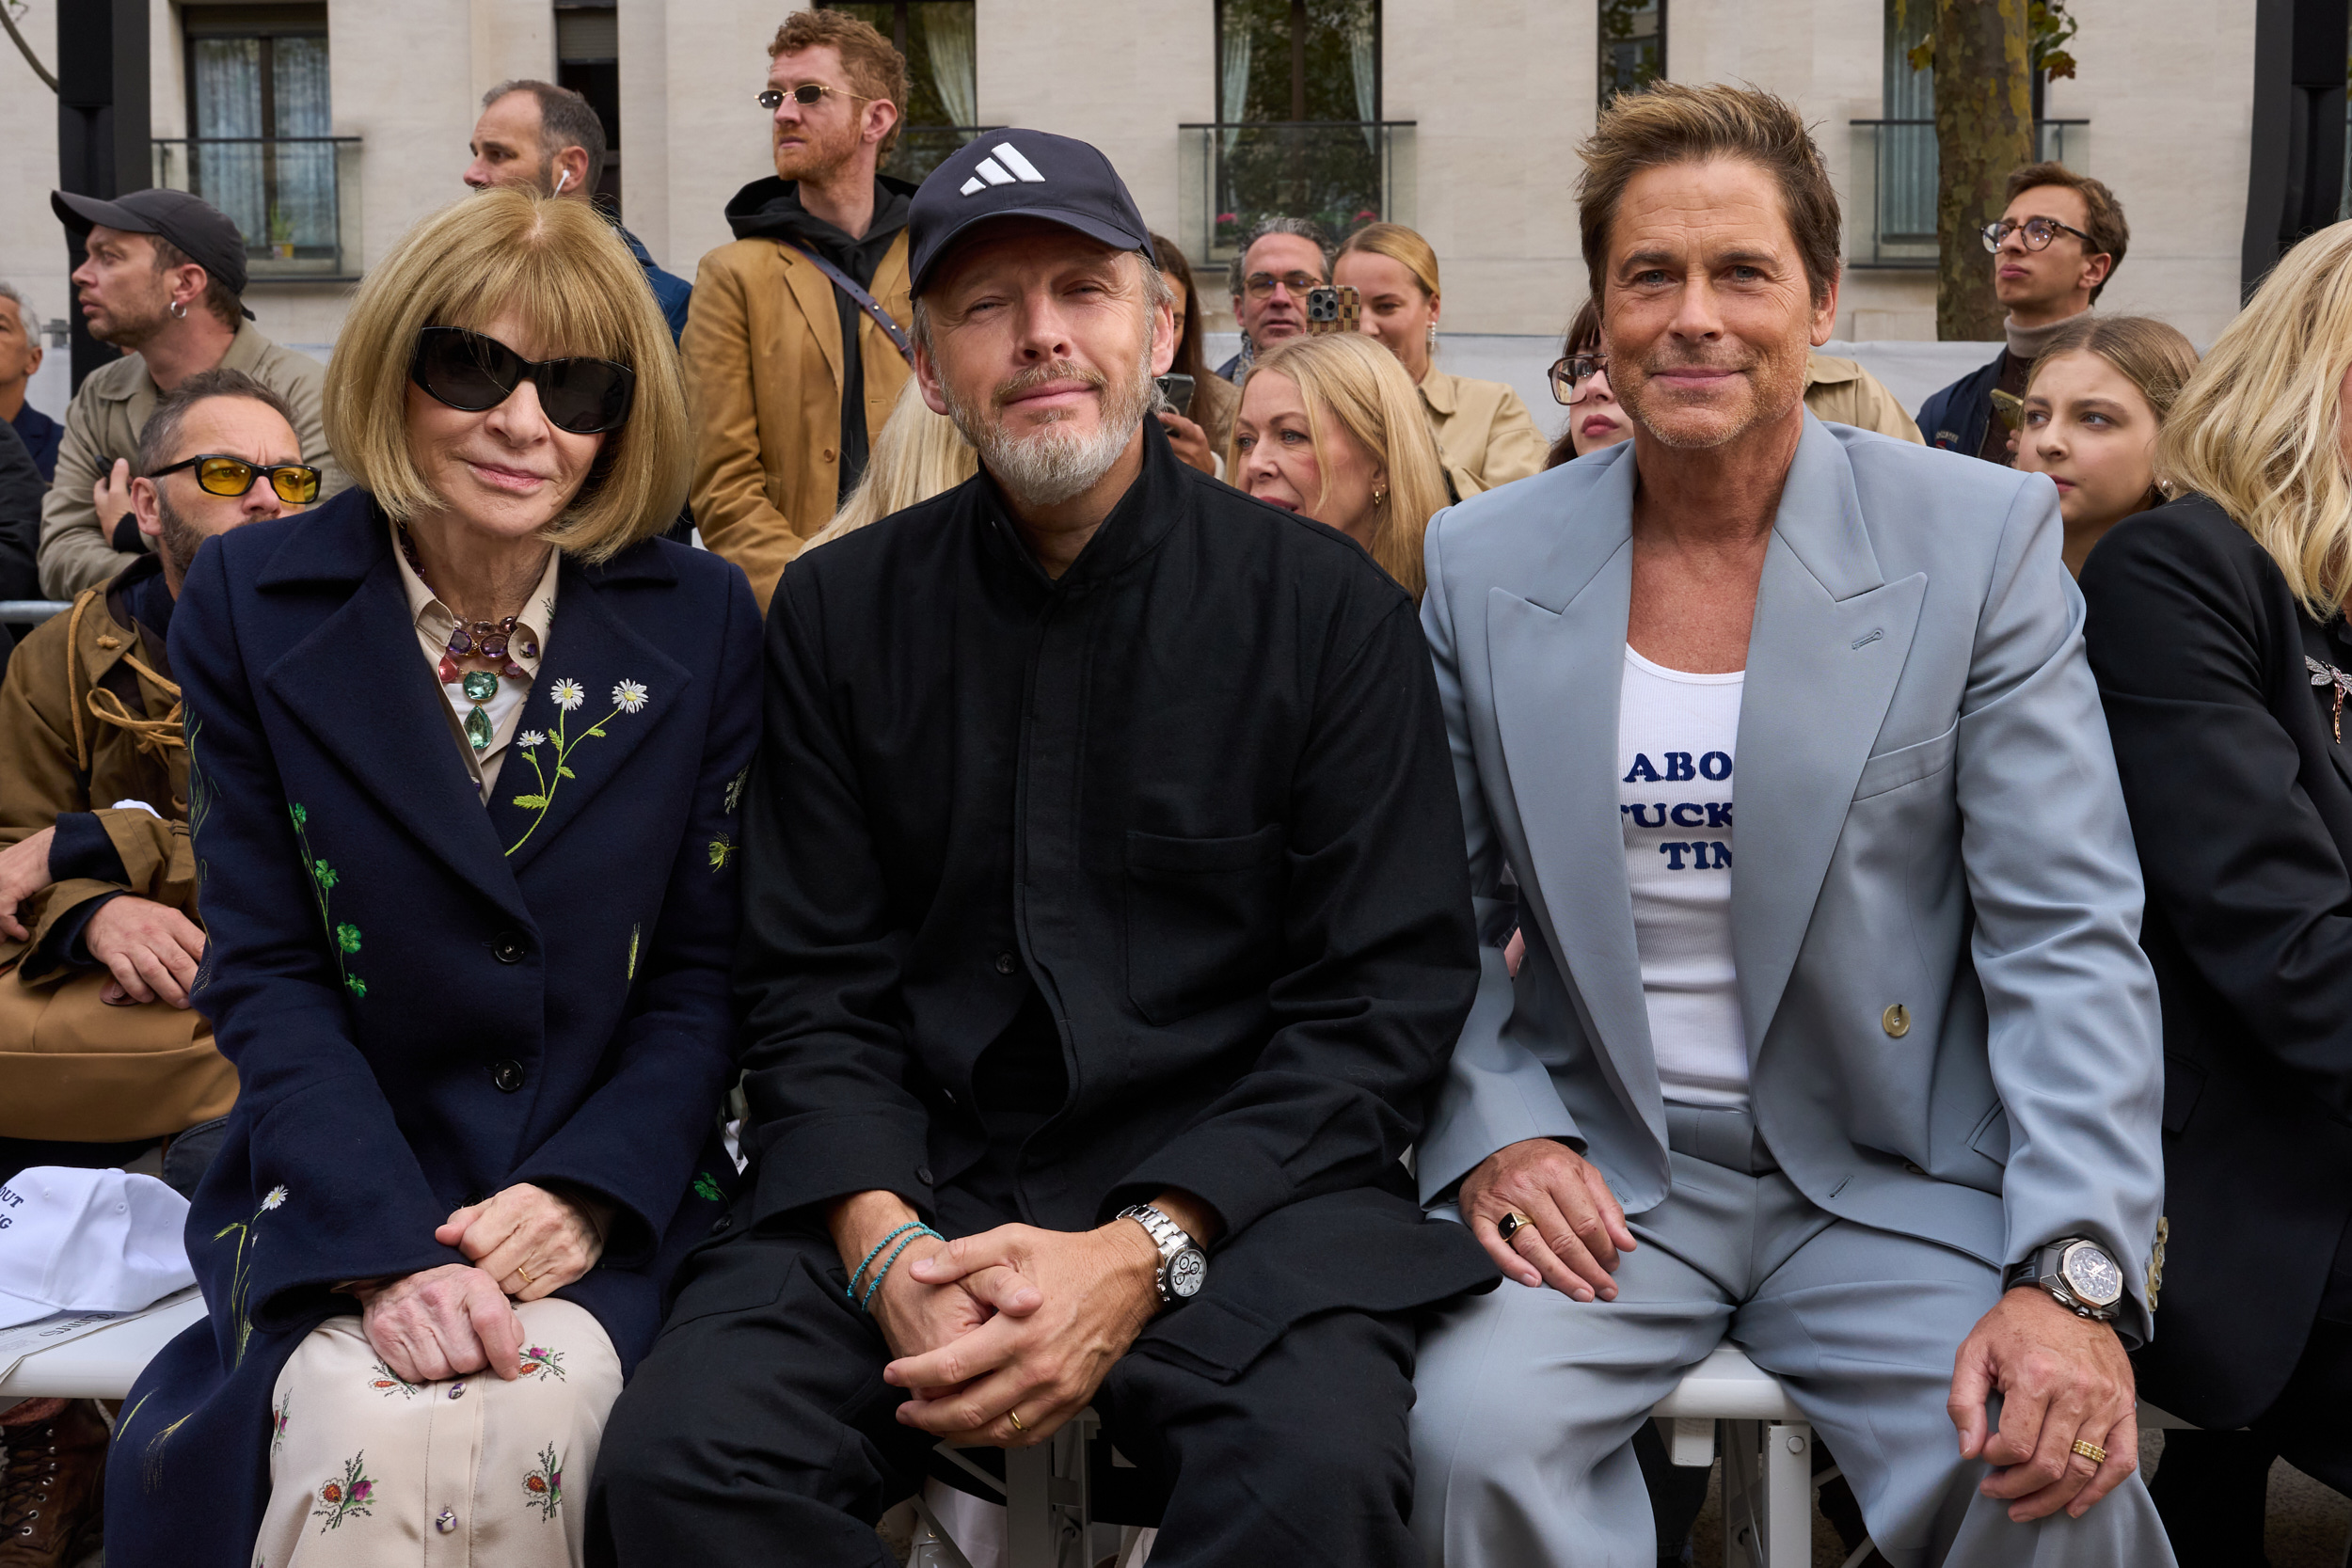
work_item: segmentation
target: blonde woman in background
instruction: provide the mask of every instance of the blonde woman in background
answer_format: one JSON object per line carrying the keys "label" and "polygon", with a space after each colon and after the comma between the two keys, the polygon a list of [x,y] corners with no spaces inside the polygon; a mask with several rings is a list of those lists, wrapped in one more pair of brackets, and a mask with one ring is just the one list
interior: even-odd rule
{"label": "blonde woman in background", "polygon": [[2061,325],[2029,368],[2015,467],[2048,474],[2059,489],[2064,530],[2063,560],[2077,577],[2093,545],[2124,517],[2163,505],[2167,498],[2156,480],[2154,465],[2159,433],[2182,388],[2197,369],[2198,354],[2189,341],[2169,325],[2147,317],[2099,317],[2087,312]]}
{"label": "blonde woman in background", "polygon": [[[2343,723],[2352,655],[2344,607],[2352,601],[2352,222],[2307,237],[2282,259],[2183,386],[2157,439],[2154,470],[2178,498],[2122,522],[2091,550],[2081,573],[2086,638],[2147,887],[2142,936],[2162,1000],[2167,1227],[2158,1231],[2162,1329],[2134,1355],[2141,1397],[2203,1430],[2172,1433],[2152,1494],[2183,1566],[2261,1560],[2265,1488],[2274,1455],[2341,1493],[2352,1494],[2352,1435],[2341,1417],[2352,1382],[2352,791]],[[2055,344],[2036,365],[2037,387],[2048,389]]]}
{"label": "blonde woman in background", "polygon": [[[1244,384],[1226,470],[1252,498],[1324,523],[1351,537],[1417,599],[1425,582],[1421,544],[1429,517],[1449,503],[1447,478],[1409,380],[1396,358],[1359,334],[1330,334],[1287,340],[1257,358]],[[1479,486],[1458,472],[1454,485],[1467,495]]]}
{"label": "blonde woman in background", "polygon": [[806,546],[812,548],[958,486],[977,472],[977,455],[948,417],[932,412],[923,401],[919,383],[911,378],[903,387],[885,423],[875,437],[868,465],[846,502]]}
{"label": "blonde woman in background", "polygon": [[1416,231],[1399,224],[1375,223],[1356,231],[1342,245],[1333,266],[1334,282],[1358,289],[1361,301],[1360,330],[1391,351],[1418,389],[1427,421],[1451,467],[1469,473],[1482,490],[1536,474],[1544,466],[1547,447],[1523,400],[1506,384],[1456,376],[1437,369],[1432,361],[1441,304],[1438,261],[1431,245]]}

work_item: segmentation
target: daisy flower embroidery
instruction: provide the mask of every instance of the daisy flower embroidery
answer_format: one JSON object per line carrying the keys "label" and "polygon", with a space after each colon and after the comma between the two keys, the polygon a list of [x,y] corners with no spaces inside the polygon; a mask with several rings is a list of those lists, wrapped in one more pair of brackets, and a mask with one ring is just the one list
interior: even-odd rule
{"label": "daisy flower embroidery", "polygon": [[[552,681],[548,694],[560,712],[552,735],[533,729],[517,736],[517,747],[536,775],[536,790],[514,796],[511,803],[533,813],[529,828],[504,851],[508,856],[518,850],[543,822],[561,782],[577,776],[569,764],[572,752],[587,739],[608,737],[603,725],[624,715],[634,716],[644,711],[650,700],[649,689],[640,681],[623,678],[611,689],[614,708],[575,736],[569,732],[570,717],[585,703],[586,691],[579,681],[566,677]],[[538,748],[551,741],[554,752],[551,771],[538,754]]]}

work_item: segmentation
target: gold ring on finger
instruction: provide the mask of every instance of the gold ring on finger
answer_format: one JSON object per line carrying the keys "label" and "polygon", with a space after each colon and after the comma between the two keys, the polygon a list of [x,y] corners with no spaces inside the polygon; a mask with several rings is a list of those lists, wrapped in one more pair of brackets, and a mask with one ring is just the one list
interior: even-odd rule
{"label": "gold ring on finger", "polygon": [[523,1282],[527,1290],[534,1284],[534,1277],[518,1265],[513,1271]]}
{"label": "gold ring on finger", "polygon": [[1013,1429],[1017,1433],[1025,1433],[1025,1429],[1015,1410],[1009,1410],[1007,1414]]}
{"label": "gold ring on finger", "polygon": [[2103,1465],[2107,1459],[2107,1450],[2098,1445],[2083,1439],[2075,1439],[2071,1446],[2072,1451],[2090,1461],[2095,1465]]}
{"label": "gold ring on finger", "polygon": [[1508,1244],[1521,1229],[1533,1229],[1534,1223],[1530,1217],[1515,1210],[1506,1212],[1497,1222],[1498,1237]]}

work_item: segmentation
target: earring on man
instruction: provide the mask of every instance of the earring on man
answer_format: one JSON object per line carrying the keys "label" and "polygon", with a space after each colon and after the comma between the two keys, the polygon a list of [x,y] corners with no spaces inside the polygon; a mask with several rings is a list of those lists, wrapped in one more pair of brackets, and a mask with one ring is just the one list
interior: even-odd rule
{"label": "earring on man", "polygon": [[175,319],[185,319],[187,312],[185,304],[178,300],[172,300],[167,303],[168,313]]}

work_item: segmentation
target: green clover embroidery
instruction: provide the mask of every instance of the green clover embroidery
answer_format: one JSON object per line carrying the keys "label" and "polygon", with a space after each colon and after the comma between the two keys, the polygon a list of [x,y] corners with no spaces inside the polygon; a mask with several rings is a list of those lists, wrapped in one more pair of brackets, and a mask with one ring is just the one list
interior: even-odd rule
{"label": "green clover embroidery", "polygon": [[354,997],[365,998],[367,989],[364,980],[351,972],[346,956],[359,952],[362,933],[354,924],[335,922],[330,912],[331,894],[340,881],[340,875],[328,862],[313,856],[307,836],[307,810],[301,803],[289,802],[288,810],[297,839],[297,847],[308,874],[314,886],[319,912],[344,987]]}

